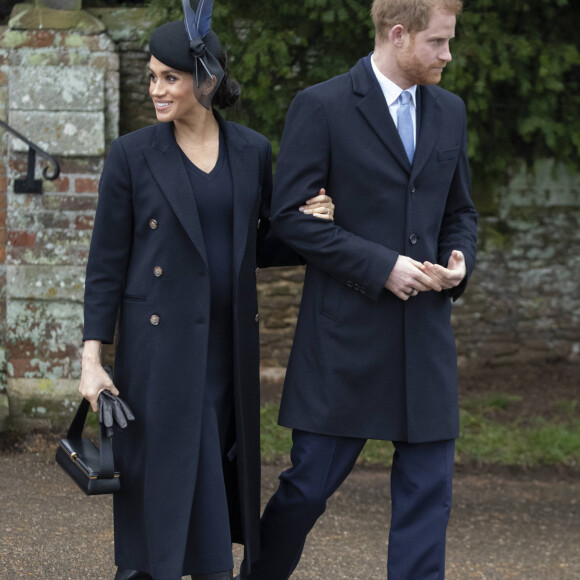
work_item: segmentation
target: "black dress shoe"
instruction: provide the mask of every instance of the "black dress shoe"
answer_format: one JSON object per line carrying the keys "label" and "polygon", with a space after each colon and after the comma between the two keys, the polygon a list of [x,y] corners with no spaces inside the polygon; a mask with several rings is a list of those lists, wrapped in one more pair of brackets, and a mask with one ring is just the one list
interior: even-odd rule
{"label": "black dress shoe", "polygon": [[153,580],[153,577],[147,573],[135,570],[126,569],[118,566],[114,580]]}
{"label": "black dress shoe", "polygon": [[224,572],[205,574],[195,574],[191,576],[191,580],[233,580],[233,572],[230,570]]}

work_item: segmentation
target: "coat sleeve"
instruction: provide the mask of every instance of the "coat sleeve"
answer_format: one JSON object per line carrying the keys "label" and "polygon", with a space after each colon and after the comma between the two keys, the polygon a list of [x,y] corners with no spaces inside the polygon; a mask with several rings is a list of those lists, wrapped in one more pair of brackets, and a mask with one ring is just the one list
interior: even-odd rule
{"label": "coat sleeve", "polygon": [[[365,288],[367,297],[377,299],[384,290],[384,285],[398,257],[398,253],[374,242],[367,240],[348,231],[331,221],[314,218],[298,211],[298,207],[307,199],[314,196],[322,186],[326,188],[332,153],[332,146],[328,122],[323,105],[311,91],[307,90],[298,95],[290,107],[287,117],[277,167],[272,206],[272,225],[274,233],[307,261],[342,283],[356,283]],[[332,196],[332,191],[328,191],[328,195]]]}
{"label": "coat sleeve", "polygon": [[441,265],[446,266],[453,250],[459,250],[464,254],[467,273],[462,282],[456,287],[445,291],[447,295],[455,301],[462,295],[465,290],[469,278],[474,269],[476,259],[477,225],[478,215],[471,198],[471,180],[468,162],[467,143],[467,128],[465,107],[463,103],[461,112],[463,121],[462,134],[462,141],[458,163],[451,184],[439,235],[438,254],[438,260]]}
{"label": "coat sleeve", "polygon": [[299,255],[272,233],[270,218],[272,191],[272,150],[269,141],[265,150],[265,154],[261,154],[261,194],[258,231],[257,244],[257,263],[259,267],[289,266],[298,265],[303,265],[305,262]]}
{"label": "coat sleeve", "polygon": [[126,273],[131,250],[133,226],[132,199],[132,186],[127,158],[121,143],[117,140],[112,143],[99,183],[99,195],[86,275],[84,306],[84,331],[83,340],[99,340],[105,343],[113,343],[116,320],[125,286]]}

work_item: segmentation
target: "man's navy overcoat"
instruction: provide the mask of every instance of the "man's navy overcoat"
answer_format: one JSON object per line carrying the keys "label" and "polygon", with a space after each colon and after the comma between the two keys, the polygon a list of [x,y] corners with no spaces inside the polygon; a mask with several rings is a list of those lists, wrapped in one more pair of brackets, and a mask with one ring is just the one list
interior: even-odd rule
{"label": "man's navy overcoat", "polygon": [[[359,61],[350,72],[299,93],[288,114],[277,167],[272,206],[272,226],[275,234],[307,260],[307,270],[298,324],[287,372],[280,415],[281,424],[303,430],[332,435],[416,442],[450,439],[458,436],[458,395],[456,349],[450,320],[452,300],[460,296],[475,265],[477,217],[470,195],[465,106],[460,98],[436,86],[419,86],[417,92],[417,145],[411,166],[368,57]],[[443,292],[424,292],[404,302],[383,287],[399,255],[446,265],[453,249],[465,254],[468,275],[458,288]],[[335,221],[307,220],[295,209],[320,187],[325,187],[335,203]]]}
{"label": "man's navy overcoat", "polygon": [[[158,124],[114,140],[102,174],[86,281],[84,338],[112,343],[119,312],[114,381],[137,417],[124,432],[114,435],[115,461],[121,473],[122,491],[115,496],[115,540],[117,564],[149,572],[157,579],[181,577],[198,464],[202,401],[205,381],[211,294],[205,247],[195,201],[179,149],[174,138],[172,124]],[[271,189],[271,150],[267,139],[253,131],[217,117],[225,139],[234,187],[233,286],[235,445],[224,460],[233,540],[245,544],[247,563],[259,555],[260,464],[259,445],[259,350],[255,272],[258,265],[270,265],[275,254],[281,266],[284,254],[268,236]]]}

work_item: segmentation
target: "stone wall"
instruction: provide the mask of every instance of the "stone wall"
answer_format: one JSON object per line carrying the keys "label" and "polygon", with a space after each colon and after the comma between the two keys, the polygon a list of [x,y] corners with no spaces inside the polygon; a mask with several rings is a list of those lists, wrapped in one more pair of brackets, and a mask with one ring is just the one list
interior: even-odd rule
{"label": "stone wall", "polygon": [[[7,383],[6,368],[6,257],[6,251],[7,233],[6,229],[7,213],[6,209],[7,205],[7,186],[6,168],[4,163],[0,163],[0,432],[7,422],[9,415],[9,405],[6,387]],[[5,147],[0,140],[0,158],[4,158]],[[0,96],[4,88],[0,86]],[[0,114],[3,112],[0,108]]]}
{"label": "stone wall", "polygon": [[[26,148],[5,134],[0,135],[0,429],[13,424],[22,427],[50,425],[67,415],[78,398],[84,271],[96,202],[98,180],[107,146],[113,137],[154,122],[154,112],[148,96],[147,56],[141,34],[149,26],[143,9],[101,9],[83,13],[82,21],[67,29],[36,29],[30,13],[17,7],[9,27],[0,28],[0,116],[57,157],[63,170],[57,181],[44,183],[44,195],[13,194],[13,181],[26,173]],[[513,364],[541,364],[553,361],[580,363],[580,178],[544,161],[529,172],[523,171],[496,195],[496,213],[480,218],[479,262],[466,295],[454,305],[453,316],[461,365],[466,369],[494,365],[498,373],[511,371]],[[279,389],[293,337],[303,278],[303,267],[262,270],[257,277],[261,318],[262,372],[264,390]]]}
{"label": "stone wall", "polygon": [[[119,132],[119,62],[116,45],[104,31],[105,27],[97,18],[81,11],[37,9],[29,5],[17,5],[7,26],[0,28],[0,115],[12,127],[59,160],[62,173],[55,181],[43,181],[43,194],[20,194],[14,192],[14,181],[27,173],[27,144],[4,132],[0,142],[1,200],[6,206],[2,248],[1,308],[0,331],[3,335],[0,354],[0,418],[6,426],[6,402],[9,406],[10,423],[20,427],[45,426],[62,416],[67,417],[78,398],[84,271],[91,233],[98,181],[107,145]],[[46,163],[37,156],[36,178]]]}
{"label": "stone wall", "polygon": [[527,172],[523,169],[499,195],[498,215],[484,217],[480,224],[478,265],[464,299],[456,306],[454,319],[461,365],[490,365],[507,368],[520,364],[544,364],[548,362],[580,363],[580,233],[580,175],[571,175],[562,167],[546,161],[537,163],[533,171]]}
{"label": "stone wall", "polygon": [[120,71],[120,117],[119,134],[125,134],[155,122],[155,113],[148,92],[149,81],[148,70],[148,54],[146,48],[145,33],[152,25],[149,19],[149,12],[145,9],[136,8],[126,9],[100,8],[102,9],[89,9],[89,12],[103,23],[108,35],[115,43],[119,57]]}
{"label": "stone wall", "polygon": [[[463,297],[454,304],[452,320],[456,335],[460,365],[465,368],[476,368],[491,365],[497,367],[497,372],[512,372],[513,365],[555,362],[580,363],[580,218],[580,176],[568,174],[563,167],[556,167],[550,162],[539,162],[532,171],[521,170],[508,187],[498,191],[497,198],[498,215],[480,217],[477,267]],[[287,361],[299,306],[303,275],[303,268],[261,270],[259,280],[262,351],[264,383],[267,387],[280,379]]]}

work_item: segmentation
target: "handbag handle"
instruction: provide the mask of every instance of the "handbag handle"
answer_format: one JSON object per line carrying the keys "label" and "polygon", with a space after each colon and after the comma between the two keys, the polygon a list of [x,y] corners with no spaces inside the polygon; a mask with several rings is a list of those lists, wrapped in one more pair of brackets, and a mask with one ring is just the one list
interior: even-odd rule
{"label": "handbag handle", "polygon": [[[99,473],[101,478],[114,478],[114,462],[111,437],[107,437],[104,425],[100,423],[100,466]],[[82,435],[84,428],[90,404],[88,400],[83,397],[67,433],[67,439],[82,439]]]}

